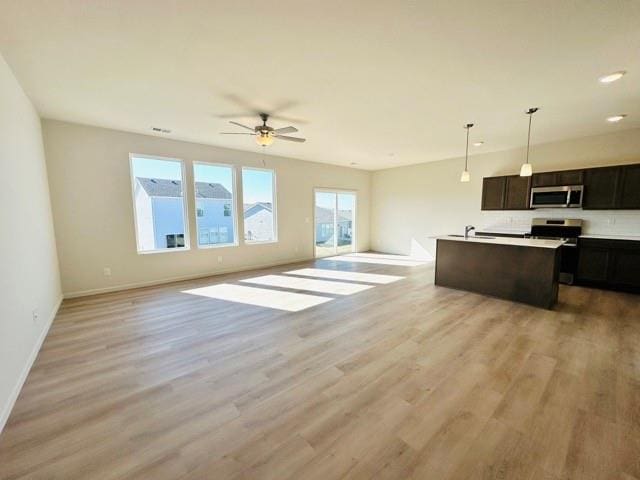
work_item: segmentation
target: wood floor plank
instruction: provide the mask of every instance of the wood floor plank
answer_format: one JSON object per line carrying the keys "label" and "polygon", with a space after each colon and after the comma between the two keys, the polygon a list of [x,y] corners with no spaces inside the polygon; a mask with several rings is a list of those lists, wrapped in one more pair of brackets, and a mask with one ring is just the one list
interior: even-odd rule
{"label": "wood floor plank", "polygon": [[[332,479],[576,479],[639,480],[640,470],[640,296],[561,286],[558,307],[550,311],[433,285],[433,265],[403,266],[376,264],[374,255],[369,263],[321,260],[64,301],[0,439],[0,480],[37,479],[152,479],[157,480]],[[389,282],[354,281],[372,288],[341,289],[341,295],[251,284],[276,296],[293,292],[329,298],[326,303],[294,312],[189,294],[189,290],[223,283],[241,285],[253,277],[286,273],[300,268],[323,269],[321,281],[349,283],[342,274],[332,281],[330,271],[389,275]],[[313,279],[313,270],[305,270],[304,278]]]}

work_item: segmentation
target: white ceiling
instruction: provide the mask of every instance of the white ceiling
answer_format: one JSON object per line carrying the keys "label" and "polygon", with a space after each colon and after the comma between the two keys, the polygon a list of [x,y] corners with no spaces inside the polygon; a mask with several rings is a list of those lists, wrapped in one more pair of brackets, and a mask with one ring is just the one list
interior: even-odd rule
{"label": "white ceiling", "polygon": [[[295,158],[375,169],[463,156],[466,122],[476,122],[470,137],[487,142],[472,153],[496,151],[525,145],[527,121],[524,111],[531,106],[542,107],[534,119],[533,144],[640,127],[640,0],[444,0],[438,1],[364,0],[318,1],[104,0],[0,0],[0,50],[43,117],[151,134],[151,125],[173,130],[167,137],[244,150],[259,150],[250,136],[219,136],[220,131],[238,131],[220,116],[236,115],[235,120],[255,125],[258,119],[249,114],[251,108],[275,112],[293,121],[273,121],[275,128],[293,123],[308,140],[305,144],[276,142],[267,152]],[[597,77],[622,68],[629,72],[621,81],[601,86]],[[618,124],[605,123],[605,117],[622,112],[630,116]]]}

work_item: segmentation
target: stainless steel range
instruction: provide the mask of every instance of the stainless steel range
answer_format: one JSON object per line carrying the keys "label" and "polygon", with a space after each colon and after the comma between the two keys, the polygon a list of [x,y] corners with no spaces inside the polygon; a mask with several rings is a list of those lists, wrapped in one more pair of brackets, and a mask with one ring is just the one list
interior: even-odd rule
{"label": "stainless steel range", "polygon": [[582,219],[557,219],[533,218],[531,228],[531,238],[563,240],[565,242],[561,248],[560,283],[572,284],[573,282],[578,260],[578,238],[582,232]]}

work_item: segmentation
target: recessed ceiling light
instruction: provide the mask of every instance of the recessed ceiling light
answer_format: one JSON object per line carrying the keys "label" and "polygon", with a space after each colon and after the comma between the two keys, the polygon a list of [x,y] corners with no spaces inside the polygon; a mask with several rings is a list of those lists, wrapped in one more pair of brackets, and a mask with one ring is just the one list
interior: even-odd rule
{"label": "recessed ceiling light", "polygon": [[608,122],[615,123],[620,121],[624,119],[627,115],[625,114],[621,114],[619,115],[611,116],[606,119]]}
{"label": "recessed ceiling light", "polygon": [[601,77],[600,76],[599,81],[602,83],[611,83],[616,81],[623,77],[626,73],[626,71],[618,71]]}
{"label": "recessed ceiling light", "polygon": [[474,141],[473,146],[478,147],[482,146],[484,143],[484,141],[477,141],[479,142],[475,142]]}

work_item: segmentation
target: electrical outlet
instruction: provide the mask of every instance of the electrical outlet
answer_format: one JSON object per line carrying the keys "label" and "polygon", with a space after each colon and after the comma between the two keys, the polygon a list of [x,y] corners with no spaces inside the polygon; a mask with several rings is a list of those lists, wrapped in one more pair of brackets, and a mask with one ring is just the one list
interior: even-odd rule
{"label": "electrical outlet", "polygon": [[33,310],[32,313],[33,322],[36,324],[39,318],[39,313],[37,308]]}
{"label": "electrical outlet", "polygon": [[103,270],[103,275],[106,277],[110,277],[112,273],[110,267],[104,267]]}
{"label": "electrical outlet", "polygon": [[217,257],[218,263],[222,263],[223,261],[223,257],[221,256],[219,256]]}

